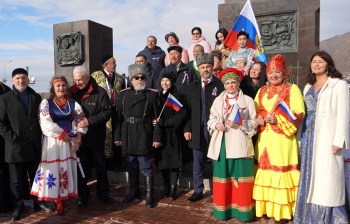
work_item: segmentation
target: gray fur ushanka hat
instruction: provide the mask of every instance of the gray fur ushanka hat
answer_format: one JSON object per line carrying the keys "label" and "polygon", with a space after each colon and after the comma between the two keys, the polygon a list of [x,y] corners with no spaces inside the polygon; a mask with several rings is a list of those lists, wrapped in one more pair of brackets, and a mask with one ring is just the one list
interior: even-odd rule
{"label": "gray fur ushanka hat", "polygon": [[210,53],[204,53],[202,54],[197,56],[195,60],[196,60],[197,67],[202,64],[209,64],[214,65],[214,58],[212,54]]}
{"label": "gray fur ushanka hat", "polygon": [[138,74],[142,74],[146,76],[147,74],[147,69],[145,65],[141,64],[132,64],[128,66],[128,72],[129,80],[131,81],[134,76]]}

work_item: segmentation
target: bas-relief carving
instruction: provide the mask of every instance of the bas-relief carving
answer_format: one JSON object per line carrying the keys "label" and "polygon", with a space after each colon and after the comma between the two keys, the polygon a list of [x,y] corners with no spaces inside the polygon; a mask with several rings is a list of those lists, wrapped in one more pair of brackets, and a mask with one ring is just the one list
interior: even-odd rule
{"label": "bas-relief carving", "polygon": [[57,35],[56,39],[57,59],[57,63],[61,65],[62,66],[79,65],[83,63],[84,62],[83,45],[83,36],[80,31],[75,33],[67,33],[59,35]]}
{"label": "bas-relief carving", "polygon": [[296,11],[291,13],[275,14],[276,15],[258,16],[257,18],[257,22],[260,30],[262,42],[266,51],[270,53],[287,52],[293,52],[297,51],[297,24]]}

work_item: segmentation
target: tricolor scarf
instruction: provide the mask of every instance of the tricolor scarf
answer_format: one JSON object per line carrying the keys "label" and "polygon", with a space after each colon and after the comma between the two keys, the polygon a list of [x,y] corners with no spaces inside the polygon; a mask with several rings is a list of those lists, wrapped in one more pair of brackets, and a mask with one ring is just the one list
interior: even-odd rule
{"label": "tricolor scarf", "polygon": [[231,113],[233,108],[237,101],[239,94],[239,90],[240,92],[239,88],[235,93],[231,94],[227,93],[225,93],[225,97],[223,111],[224,118],[226,119],[229,114]]}

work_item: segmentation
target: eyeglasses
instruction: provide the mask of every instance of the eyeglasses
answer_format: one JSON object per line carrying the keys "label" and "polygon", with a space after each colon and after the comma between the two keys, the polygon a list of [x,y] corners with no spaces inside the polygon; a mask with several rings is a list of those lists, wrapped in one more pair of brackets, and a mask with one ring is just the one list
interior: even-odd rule
{"label": "eyeglasses", "polygon": [[200,35],[200,33],[192,33],[192,35]]}
{"label": "eyeglasses", "polygon": [[140,76],[142,77],[134,77],[136,81],[137,80],[145,80],[147,78],[144,76]]}

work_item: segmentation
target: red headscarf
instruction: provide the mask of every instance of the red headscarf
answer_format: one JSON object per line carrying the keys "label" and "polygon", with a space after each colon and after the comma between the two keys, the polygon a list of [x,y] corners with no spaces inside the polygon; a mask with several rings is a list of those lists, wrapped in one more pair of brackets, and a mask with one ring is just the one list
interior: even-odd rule
{"label": "red headscarf", "polygon": [[282,55],[280,54],[278,54],[274,56],[274,57],[269,60],[266,69],[266,73],[269,73],[270,70],[278,70],[285,74],[286,64],[284,59]]}

